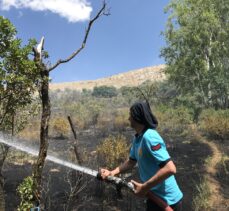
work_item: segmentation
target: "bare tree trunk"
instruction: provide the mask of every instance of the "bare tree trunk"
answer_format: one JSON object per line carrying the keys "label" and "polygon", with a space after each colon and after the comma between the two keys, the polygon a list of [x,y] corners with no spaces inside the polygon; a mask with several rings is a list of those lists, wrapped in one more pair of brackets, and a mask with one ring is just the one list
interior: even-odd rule
{"label": "bare tree trunk", "polygon": [[36,163],[33,169],[33,175],[35,180],[34,183],[34,193],[36,197],[36,202],[40,204],[41,202],[41,189],[42,173],[45,162],[46,156],[47,156],[48,144],[48,131],[49,121],[51,113],[50,105],[49,92],[49,71],[48,71],[44,68],[41,72],[41,77],[42,79],[40,92],[42,103],[42,114],[41,118],[40,135],[40,146],[38,158]]}

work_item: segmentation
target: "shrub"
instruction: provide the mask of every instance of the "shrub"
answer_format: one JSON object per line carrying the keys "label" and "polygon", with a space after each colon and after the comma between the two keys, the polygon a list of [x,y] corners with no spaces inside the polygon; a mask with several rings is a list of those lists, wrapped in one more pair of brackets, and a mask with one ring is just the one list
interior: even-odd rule
{"label": "shrub", "polygon": [[19,195],[21,200],[20,205],[19,205],[17,210],[20,211],[26,211],[31,209],[32,207],[33,209],[33,204],[34,200],[33,195],[33,184],[34,182],[32,176],[25,178],[22,183],[18,186],[17,191],[17,192]]}
{"label": "shrub", "polygon": [[169,136],[173,135],[176,136],[186,135],[189,133],[190,127],[189,127],[192,122],[192,115],[190,114],[188,109],[182,106],[174,109],[175,108],[170,108],[162,107],[154,113],[158,120],[159,124],[158,129],[164,136],[168,135]]}
{"label": "shrub", "polygon": [[129,125],[129,121],[128,119],[129,113],[129,109],[119,109],[118,111],[117,109],[116,115],[114,119],[114,129],[121,131],[125,130]]}
{"label": "shrub", "polygon": [[97,125],[99,129],[104,130],[109,130],[113,128],[113,115],[111,111],[109,111],[105,110],[104,112],[100,113],[100,114],[97,120]]}
{"label": "shrub", "polygon": [[17,134],[18,137],[22,139],[30,141],[31,140],[39,140],[40,134],[40,124],[39,120],[32,120],[34,121],[30,121],[29,124],[27,124],[25,128]]}
{"label": "shrub", "polygon": [[229,109],[225,110],[221,110],[207,109],[208,110],[204,110],[200,116],[199,126],[201,130],[205,133],[210,137],[215,138],[219,138],[223,140],[225,140],[229,138]]}
{"label": "shrub", "polygon": [[117,166],[127,158],[129,150],[129,146],[128,145],[125,137],[121,135],[117,135],[119,136],[110,136],[104,139],[102,143],[97,147],[97,154],[100,165],[103,165],[107,167],[108,168],[112,169]]}
{"label": "shrub", "polygon": [[63,137],[67,136],[67,135],[69,132],[70,128],[67,118],[66,119],[62,117],[55,117],[55,119],[54,117],[50,123],[50,126],[52,129],[54,135],[58,137]]}
{"label": "shrub", "polygon": [[102,97],[109,98],[117,96],[118,93],[116,88],[112,86],[97,86],[99,87],[94,87],[92,94],[93,96],[98,97]]}

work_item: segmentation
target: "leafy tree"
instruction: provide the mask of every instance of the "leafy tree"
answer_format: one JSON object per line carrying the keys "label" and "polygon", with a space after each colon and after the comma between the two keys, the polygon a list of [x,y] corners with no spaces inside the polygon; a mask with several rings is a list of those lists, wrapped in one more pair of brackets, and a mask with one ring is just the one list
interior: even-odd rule
{"label": "leafy tree", "polygon": [[[28,116],[36,110],[37,106],[30,105],[34,98],[34,93],[39,80],[39,75],[36,68],[34,61],[30,59],[30,55],[32,51],[32,47],[36,44],[36,40],[29,40],[28,45],[22,46],[22,41],[16,37],[17,32],[15,28],[9,20],[1,16],[0,17],[0,130],[5,132],[9,132],[13,135],[18,132],[23,128],[27,121]],[[0,172],[3,165],[5,159],[7,155],[9,147],[7,146],[2,146],[1,150]],[[2,179],[1,176],[1,172],[0,173],[0,179]]]}
{"label": "leafy tree", "polygon": [[[7,131],[11,130],[11,133],[14,134],[14,131],[18,129],[15,126],[15,120],[19,118],[18,116],[16,117],[18,110],[22,110],[31,103],[34,97],[34,94],[39,77],[36,70],[35,64],[29,57],[32,51],[32,47],[36,44],[36,40],[30,40],[28,44],[22,47],[21,44],[21,40],[16,37],[17,32],[14,26],[10,22],[9,20],[1,16],[0,17],[0,82],[0,129]],[[22,123],[17,125],[20,129],[25,122],[22,117],[21,121],[16,121]]]}
{"label": "leafy tree", "polygon": [[102,86],[94,87],[92,94],[93,96],[98,97],[102,97],[109,98],[117,96],[118,92],[117,94],[117,89],[115,87],[111,86],[104,86],[106,85]]}
{"label": "leafy tree", "polygon": [[166,9],[166,12],[170,13],[168,20],[166,29],[164,33],[167,44],[165,48],[162,49],[161,54],[165,59],[168,65],[166,71],[169,75],[171,80],[176,84],[182,94],[196,94],[197,99],[200,99],[200,103],[207,107],[211,106],[225,108],[229,108],[229,23],[229,0],[172,0]]}

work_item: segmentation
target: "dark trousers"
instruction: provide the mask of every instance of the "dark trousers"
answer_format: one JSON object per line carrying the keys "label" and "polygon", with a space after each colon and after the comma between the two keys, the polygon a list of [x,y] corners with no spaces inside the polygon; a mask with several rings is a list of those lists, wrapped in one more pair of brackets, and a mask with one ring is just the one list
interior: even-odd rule
{"label": "dark trousers", "polygon": [[[146,203],[146,211],[163,211],[163,209],[161,208],[156,204],[150,200],[148,199]],[[172,208],[173,208],[174,211],[182,211],[182,202],[181,200],[175,204],[169,206]]]}

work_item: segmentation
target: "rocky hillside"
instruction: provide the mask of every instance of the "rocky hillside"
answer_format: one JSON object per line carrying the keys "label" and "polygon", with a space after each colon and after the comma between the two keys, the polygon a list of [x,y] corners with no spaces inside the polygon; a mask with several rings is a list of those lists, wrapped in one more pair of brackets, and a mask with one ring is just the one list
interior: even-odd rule
{"label": "rocky hillside", "polygon": [[164,71],[165,65],[157,65],[159,66],[155,66],[138,69],[115,75],[105,78],[95,80],[81,81],[77,82],[57,83],[51,83],[50,86],[50,90],[54,90],[58,89],[63,90],[67,88],[70,89],[82,90],[83,89],[92,89],[96,86],[100,86],[104,85],[109,86],[114,86],[117,88],[119,88],[123,86],[137,86],[147,80],[156,81],[160,81],[165,79],[165,76]]}

